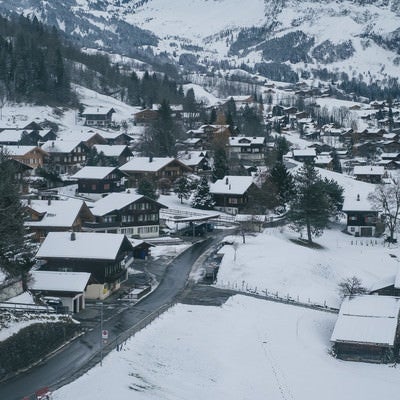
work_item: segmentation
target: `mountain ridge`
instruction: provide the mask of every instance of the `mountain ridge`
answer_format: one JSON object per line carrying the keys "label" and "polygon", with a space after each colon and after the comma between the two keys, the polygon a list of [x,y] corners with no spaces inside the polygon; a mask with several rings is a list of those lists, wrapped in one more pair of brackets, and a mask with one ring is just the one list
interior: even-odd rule
{"label": "mountain ridge", "polygon": [[263,74],[280,65],[288,80],[304,78],[319,79],[321,70],[327,70],[330,76],[346,73],[350,80],[354,77],[367,83],[379,81],[383,86],[392,78],[398,78],[400,70],[400,3],[392,0],[306,0],[249,0],[244,8],[242,0],[192,0],[184,2],[180,0],[81,0],[63,0],[53,4],[43,0],[1,0],[0,12],[10,11],[34,14],[43,22],[55,25],[84,46],[135,56],[139,53],[165,57],[163,61],[176,64],[185,70],[200,70],[204,71],[244,67],[251,72]]}

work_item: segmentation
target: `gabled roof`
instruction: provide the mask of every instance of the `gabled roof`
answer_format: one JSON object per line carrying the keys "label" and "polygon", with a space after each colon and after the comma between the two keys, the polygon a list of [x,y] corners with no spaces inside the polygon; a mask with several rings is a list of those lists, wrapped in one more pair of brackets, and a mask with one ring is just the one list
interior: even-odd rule
{"label": "gabled roof", "polygon": [[69,199],[67,200],[51,200],[49,205],[48,200],[31,200],[29,205],[25,201],[25,205],[40,214],[44,214],[43,218],[38,221],[26,221],[25,226],[36,227],[72,227],[84,203],[84,201],[76,199]]}
{"label": "gabled roof", "polygon": [[87,272],[71,272],[49,271],[34,271],[30,274],[32,278],[29,282],[29,288],[32,290],[65,292],[80,293],[84,291],[89,280],[91,274]]}
{"label": "gabled roof", "polygon": [[57,139],[59,140],[54,140],[45,142],[42,146],[42,149],[49,153],[70,153],[78,146],[82,143],[82,140],[63,140]]}
{"label": "gabled roof", "polygon": [[255,145],[256,144],[261,145],[265,143],[265,137],[252,137],[239,136],[235,137],[229,137],[229,146],[241,146],[239,147]]}
{"label": "gabled roof", "polygon": [[99,154],[100,153],[102,152],[105,156],[110,157],[117,157],[121,155],[126,149],[130,149],[125,145],[103,145],[97,144],[93,146]]}
{"label": "gabled roof", "polygon": [[217,194],[224,194],[243,195],[250,187],[253,183],[253,178],[250,176],[226,176],[222,179],[218,180],[214,183],[210,185],[210,193]]}
{"label": "gabled roof", "polygon": [[152,157],[154,158],[146,157],[135,157],[119,168],[122,171],[127,171],[150,172],[156,172],[165,167],[169,164],[175,161],[179,163],[186,168],[191,169],[183,163],[178,160],[174,158],[164,157]]}
{"label": "gabled roof", "polygon": [[100,199],[94,203],[93,208],[90,209],[92,213],[97,216],[103,216],[115,210],[119,210],[137,201],[142,199],[159,204],[162,208],[167,208],[154,200],[150,199],[145,196],[136,194],[128,193],[111,193],[105,197]]}
{"label": "gabled roof", "polygon": [[385,296],[362,295],[358,296],[346,297],[343,301],[335,327],[330,341],[337,342],[369,343],[376,344],[388,345],[390,346],[394,344],[397,329],[399,310],[400,312],[400,298]]}
{"label": "gabled roof", "polygon": [[177,158],[178,160],[182,162],[189,167],[196,166],[203,160],[208,157],[207,156],[207,151],[203,150],[205,151],[182,151],[178,153]]}
{"label": "gabled roof", "polygon": [[87,259],[115,260],[124,241],[129,242],[123,234],[100,233],[84,232],[74,232],[75,240],[71,240],[72,232],[49,232],[36,255],[37,258],[52,258]]}
{"label": "gabled roof", "polygon": [[355,166],[354,169],[354,175],[376,175],[380,176],[384,175],[384,167],[380,166]]}
{"label": "gabled roof", "polygon": [[85,166],[71,177],[71,178],[78,179],[103,179],[117,169],[116,167],[110,167],[90,166]]}
{"label": "gabled roof", "polygon": [[23,133],[29,134],[32,133],[32,130],[16,129],[6,129],[0,132],[0,141],[3,142],[13,142],[18,143],[22,138]]}
{"label": "gabled roof", "polygon": [[87,107],[82,114],[83,116],[88,115],[104,115],[110,113],[115,113],[115,112],[114,108],[110,108],[94,107]]}
{"label": "gabled roof", "polygon": [[343,213],[344,212],[355,211],[376,211],[375,209],[366,196],[362,194],[355,194],[351,193],[351,195],[345,196],[342,208]]}
{"label": "gabled roof", "polygon": [[46,154],[46,152],[41,148],[37,146],[29,146],[10,145],[6,146],[2,146],[3,150],[7,152],[10,156],[23,156],[32,151],[36,149],[44,154]]}
{"label": "gabled roof", "polygon": [[296,149],[292,151],[293,157],[314,157],[316,156],[316,152],[315,148],[309,148],[305,149]]}

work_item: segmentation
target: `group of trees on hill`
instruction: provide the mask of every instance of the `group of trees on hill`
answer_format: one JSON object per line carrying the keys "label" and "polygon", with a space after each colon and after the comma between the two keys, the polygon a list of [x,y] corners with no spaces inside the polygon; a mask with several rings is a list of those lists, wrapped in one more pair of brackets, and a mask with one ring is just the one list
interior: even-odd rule
{"label": "group of trees on hill", "polygon": [[[191,104],[191,97],[186,97],[181,86],[166,73],[150,73],[146,70],[141,78],[127,67],[112,63],[107,55],[97,53],[91,54],[83,52],[71,43],[65,40],[55,27],[50,28],[40,23],[36,17],[32,19],[22,16],[13,16],[8,19],[0,16],[0,98],[18,102],[29,102],[39,104],[62,105],[77,105],[74,92],[71,87],[71,83],[77,83],[105,94],[114,96],[132,105],[148,107],[155,103],[160,104],[164,99],[171,103],[184,103]],[[170,72],[175,75],[174,70]]]}
{"label": "group of trees on hill", "polygon": [[66,67],[63,55],[63,46],[56,30],[45,28],[36,18],[30,19],[22,16],[9,20],[0,16],[0,95],[17,102],[23,101],[53,104],[67,104],[74,100],[70,85],[70,76]]}

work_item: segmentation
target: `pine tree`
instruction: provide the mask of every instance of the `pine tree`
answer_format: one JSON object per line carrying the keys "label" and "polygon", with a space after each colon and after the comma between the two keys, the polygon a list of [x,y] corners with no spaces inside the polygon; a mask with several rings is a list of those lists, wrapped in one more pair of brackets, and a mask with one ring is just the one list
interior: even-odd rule
{"label": "pine tree", "polygon": [[226,152],[224,148],[220,146],[218,146],[214,151],[214,161],[212,171],[212,178],[214,182],[219,179],[221,179],[226,175],[228,174],[229,170],[229,168],[227,156]]}
{"label": "pine tree", "polygon": [[183,199],[189,199],[191,192],[191,186],[189,181],[185,176],[181,176],[183,177],[178,178],[175,183],[175,192],[177,196],[181,201],[181,203],[183,203]]}
{"label": "pine tree", "polygon": [[149,180],[145,178],[144,178],[139,181],[138,185],[137,190],[136,189],[137,194],[143,195],[155,200],[158,196],[157,195],[155,186],[152,181]]}
{"label": "pine tree", "polygon": [[16,276],[26,276],[31,265],[26,264],[24,259],[27,252],[24,246],[25,242],[24,215],[23,208],[20,201],[20,197],[15,177],[17,172],[13,163],[5,151],[0,150],[0,245],[0,268],[9,275]]}
{"label": "pine tree", "polygon": [[293,178],[285,166],[282,162],[277,162],[271,170],[270,177],[271,175],[271,181],[276,189],[278,198],[279,200],[279,204],[283,206],[288,203],[294,194],[294,183]]}
{"label": "pine tree", "polygon": [[199,184],[194,194],[194,195],[192,203],[192,207],[206,210],[211,209],[214,207],[215,203],[212,196],[210,192],[210,188],[206,177],[204,175],[201,179]]}
{"label": "pine tree", "polygon": [[312,236],[320,236],[329,223],[329,218],[337,214],[340,205],[343,201],[342,193],[343,189],[336,182],[332,181],[322,180],[322,179],[312,164],[304,164],[295,176],[295,194],[290,203],[290,210],[287,215],[288,219],[296,230],[301,232],[304,227],[306,228],[308,243],[312,243]]}
{"label": "pine tree", "polygon": [[342,169],[339,157],[337,153],[336,149],[334,149],[331,154],[332,158],[333,170],[335,172],[342,173]]}

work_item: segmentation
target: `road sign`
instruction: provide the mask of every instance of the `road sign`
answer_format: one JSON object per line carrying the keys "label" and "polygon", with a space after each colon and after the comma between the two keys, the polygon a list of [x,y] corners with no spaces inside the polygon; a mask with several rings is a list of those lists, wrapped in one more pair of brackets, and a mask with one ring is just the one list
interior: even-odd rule
{"label": "road sign", "polygon": [[103,340],[107,340],[108,338],[108,334],[109,334],[108,330],[102,330],[102,338]]}

